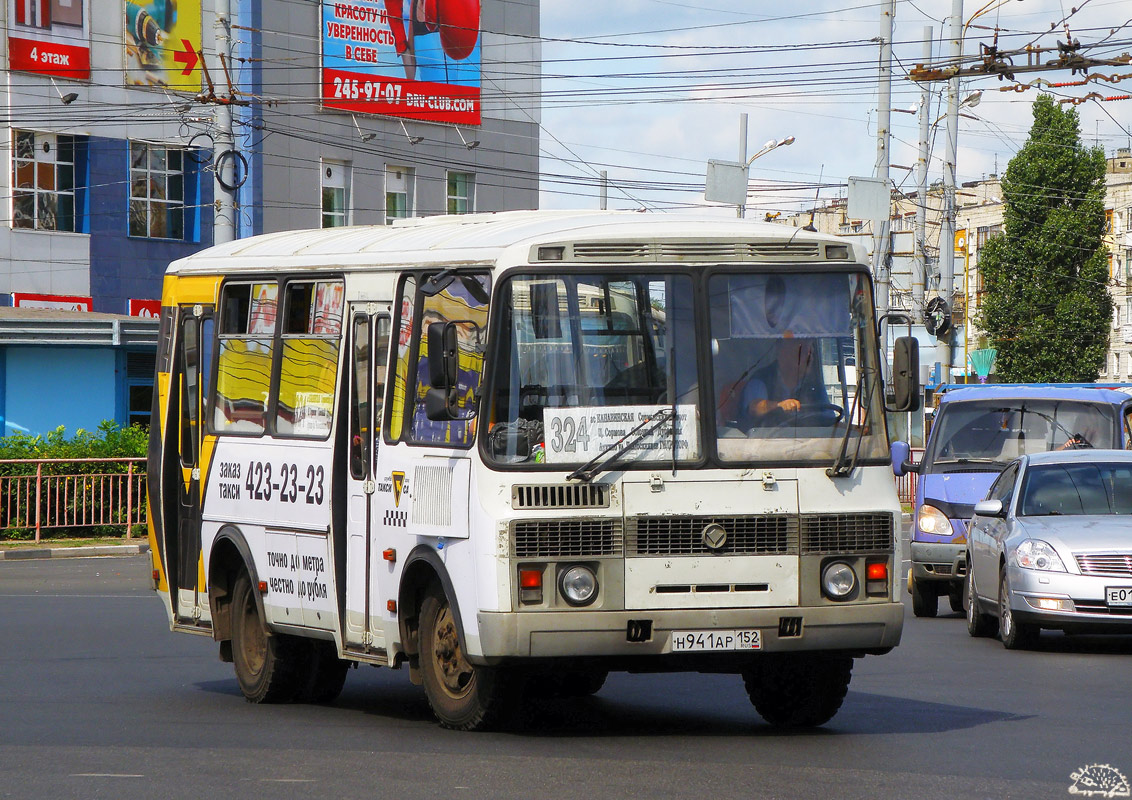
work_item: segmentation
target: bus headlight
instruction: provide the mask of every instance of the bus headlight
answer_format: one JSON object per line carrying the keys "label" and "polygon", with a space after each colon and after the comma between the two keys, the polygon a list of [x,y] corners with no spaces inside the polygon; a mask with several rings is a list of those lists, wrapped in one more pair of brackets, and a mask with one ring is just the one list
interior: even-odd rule
{"label": "bus headlight", "polygon": [[822,571],[822,587],[828,597],[839,600],[849,597],[856,587],[857,580],[853,568],[847,563],[840,561],[835,561],[826,565]]}
{"label": "bus headlight", "polygon": [[559,586],[561,594],[570,605],[577,606],[587,605],[593,601],[597,593],[597,580],[595,574],[589,567],[577,565],[564,571],[559,578]]}

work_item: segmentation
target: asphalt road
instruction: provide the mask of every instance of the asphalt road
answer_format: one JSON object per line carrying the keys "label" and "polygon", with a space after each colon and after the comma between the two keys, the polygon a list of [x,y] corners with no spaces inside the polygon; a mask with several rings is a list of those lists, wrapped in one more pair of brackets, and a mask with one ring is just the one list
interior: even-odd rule
{"label": "asphalt road", "polygon": [[229,664],[220,663],[212,640],[168,632],[160,603],[147,587],[148,557],[0,562],[0,798],[203,798],[221,796],[372,798],[664,798],[1060,798],[1068,795],[1073,773],[1090,764],[1108,765],[1132,777],[1129,721],[1132,638],[1043,636],[1040,652],[1006,652],[996,640],[971,640],[959,615],[922,620],[907,616],[903,643],[890,655],[858,660],[849,694],[839,714],[820,731],[780,734],[760,721],[736,676],[614,674],[599,694],[581,701],[547,701],[528,707],[522,726],[503,733],[471,734],[444,731],[433,720],[420,690],[408,683],[407,672],[362,668],[351,672],[342,696],[331,706],[254,706],[242,701]]}

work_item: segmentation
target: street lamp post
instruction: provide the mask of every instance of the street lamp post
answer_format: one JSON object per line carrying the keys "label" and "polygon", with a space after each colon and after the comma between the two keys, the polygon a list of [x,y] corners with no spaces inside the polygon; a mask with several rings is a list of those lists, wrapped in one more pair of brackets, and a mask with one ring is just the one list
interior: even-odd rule
{"label": "street lamp post", "polygon": [[745,178],[744,183],[744,195],[743,202],[737,205],[737,217],[744,218],[746,207],[746,186],[749,179],[749,169],[754,160],[779,147],[792,145],[796,138],[792,135],[777,140],[773,139],[767,141],[760,150],[748,158],[746,154],[747,130],[747,114],[742,112],[740,122],[740,162],[743,166]]}

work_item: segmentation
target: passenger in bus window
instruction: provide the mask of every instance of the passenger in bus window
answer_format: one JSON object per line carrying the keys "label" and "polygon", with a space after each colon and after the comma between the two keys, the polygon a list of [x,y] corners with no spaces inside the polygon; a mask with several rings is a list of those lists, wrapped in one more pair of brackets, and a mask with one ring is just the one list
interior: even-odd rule
{"label": "passenger in bus window", "polygon": [[796,338],[788,334],[783,338],[777,341],[775,363],[754,373],[744,388],[741,397],[741,407],[745,413],[748,421],[755,425],[770,424],[776,419],[781,420],[783,416],[796,413],[805,406],[825,405],[827,401],[821,387],[818,373],[814,366],[814,344],[811,339]]}

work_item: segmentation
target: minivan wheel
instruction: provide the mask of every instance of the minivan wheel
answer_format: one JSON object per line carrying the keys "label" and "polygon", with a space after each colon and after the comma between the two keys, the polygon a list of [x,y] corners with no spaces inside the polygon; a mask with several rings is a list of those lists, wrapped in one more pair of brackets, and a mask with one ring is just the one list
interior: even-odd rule
{"label": "minivan wheel", "polygon": [[938,597],[935,586],[930,582],[920,581],[913,578],[911,584],[911,592],[913,603],[913,612],[916,617],[936,617],[938,608]]}

